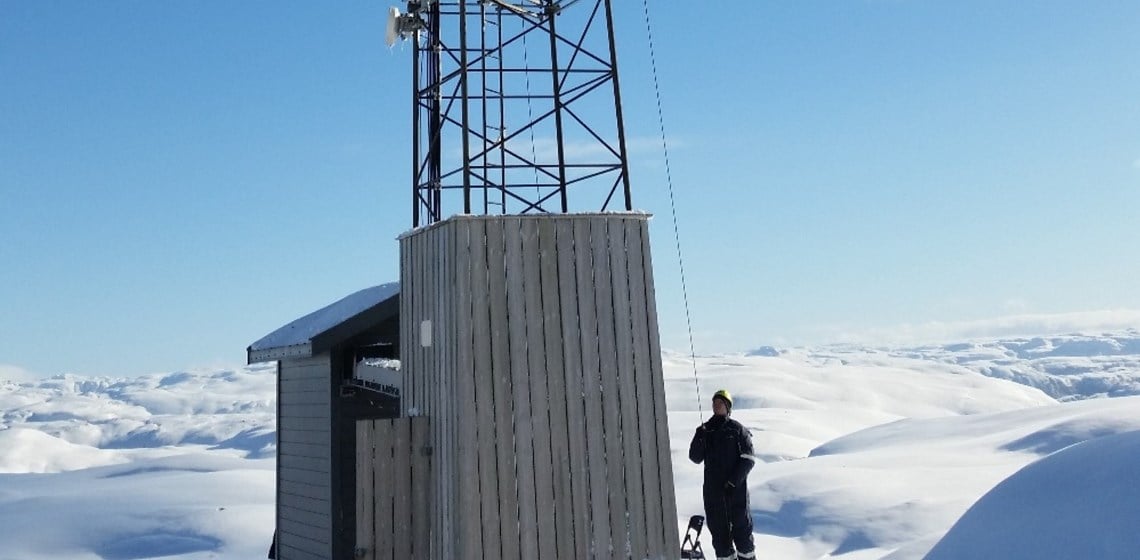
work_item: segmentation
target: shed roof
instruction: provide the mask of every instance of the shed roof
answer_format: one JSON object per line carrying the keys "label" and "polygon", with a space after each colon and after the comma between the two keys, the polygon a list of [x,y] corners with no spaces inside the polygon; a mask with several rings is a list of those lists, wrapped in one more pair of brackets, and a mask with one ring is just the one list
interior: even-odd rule
{"label": "shed roof", "polygon": [[394,282],[363,289],[287,324],[256,341],[247,348],[248,363],[252,363],[289,358],[302,358],[321,353],[393,316],[398,315],[399,307],[399,283]]}

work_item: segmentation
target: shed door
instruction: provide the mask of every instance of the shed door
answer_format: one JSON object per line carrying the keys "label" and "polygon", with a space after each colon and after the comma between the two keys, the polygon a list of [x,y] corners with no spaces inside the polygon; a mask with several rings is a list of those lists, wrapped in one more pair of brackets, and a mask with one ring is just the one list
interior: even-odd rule
{"label": "shed door", "polygon": [[356,495],[356,557],[368,560],[428,560],[430,541],[429,496],[431,472],[429,421],[427,417],[363,420],[357,422]]}

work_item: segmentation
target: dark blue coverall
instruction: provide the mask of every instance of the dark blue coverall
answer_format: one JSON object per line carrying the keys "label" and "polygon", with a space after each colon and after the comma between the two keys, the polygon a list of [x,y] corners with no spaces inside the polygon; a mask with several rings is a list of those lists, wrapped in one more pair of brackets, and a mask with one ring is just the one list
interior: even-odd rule
{"label": "dark blue coverall", "polygon": [[713,540],[713,545],[718,558],[755,558],[747,481],[747,476],[754,464],[752,443],[750,433],[738,422],[726,416],[715,416],[698,428],[690,445],[689,458],[696,464],[704,463],[703,494],[707,525]]}

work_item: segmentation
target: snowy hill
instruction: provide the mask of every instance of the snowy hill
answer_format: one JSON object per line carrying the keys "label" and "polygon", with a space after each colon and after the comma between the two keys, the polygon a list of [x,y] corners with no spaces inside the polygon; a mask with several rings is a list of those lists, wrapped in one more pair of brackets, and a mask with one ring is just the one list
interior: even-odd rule
{"label": "snowy hill", "polygon": [[[686,451],[694,427],[710,413],[707,400],[714,390],[727,387],[736,397],[734,416],[752,431],[759,463],[749,478],[758,550],[767,558],[919,559],[934,549],[933,558],[984,558],[981,537],[999,517],[1011,551],[1002,558],[1068,558],[1046,543],[1063,528],[1083,539],[1092,558],[1127,558],[1093,542],[1135,550],[1132,528],[1140,517],[1140,501],[1135,499],[1136,432],[1140,430],[1140,396],[1134,396],[1140,379],[1140,333],[1126,333],[982,341],[915,348],[832,347],[812,349],[764,349],[751,355],[698,357],[699,398],[691,362],[683,356],[664,356],[680,529],[689,515],[701,512],[700,467],[687,462]],[[23,383],[0,381],[0,549],[0,560],[191,558],[263,558],[273,531],[275,377],[272,365],[226,371],[186,372],[121,379],[68,376]],[[1047,513],[1049,523],[1036,524],[1033,512]]]}
{"label": "snowy hill", "polygon": [[[1030,560],[1040,558],[1134,558],[1140,550],[1140,533],[1135,527],[1137,504],[1140,499],[1140,430],[1097,438],[1067,447],[1022,469],[989,492],[965,514],[927,556],[931,560],[996,557],[1012,560]],[[1094,528],[1094,531],[1074,532],[1073,521],[1079,521],[1078,528]]]}

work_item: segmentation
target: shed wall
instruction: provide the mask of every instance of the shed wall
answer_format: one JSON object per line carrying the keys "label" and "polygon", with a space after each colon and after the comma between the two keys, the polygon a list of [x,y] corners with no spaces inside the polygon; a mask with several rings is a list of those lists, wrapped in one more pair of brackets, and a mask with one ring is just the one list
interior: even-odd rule
{"label": "shed wall", "polygon": [[321,560],[332,556],[331,534],[331,436],[330,432],[331,392],[329,355],[325,354],[314,357],[279,362],[278,391],[277,535],[277,557],[282,560]]}
{"label": "shed wall", "polygon": [[432,455],[428,453],[429,417],[405,418],[356,421],[355,429],[357,446],[356,481],[356,559],[361,560],[427,560],[430,556],[430,522],[429,503]]}
{"label": "shed wall", "polygon": [[433,490],[432,558],[560,559],[615,558],[675,558],[680,554],[646,215],[603,214],[599,215],[461,216],[401,237],[401,335],[404,415],[431,415]]}

